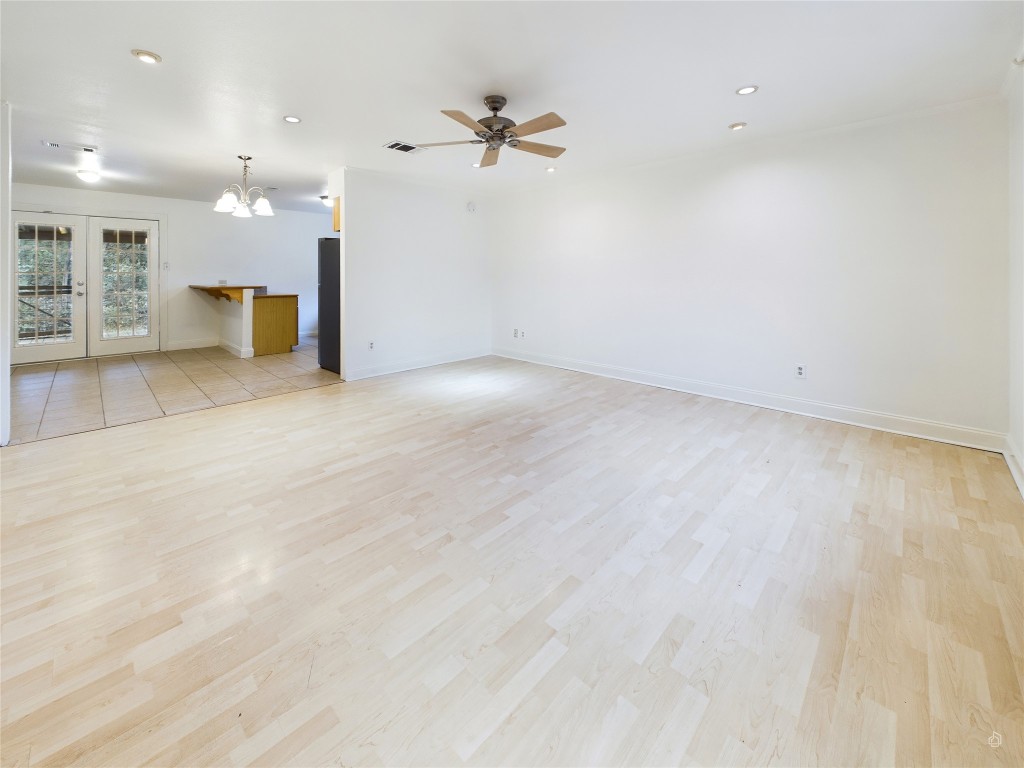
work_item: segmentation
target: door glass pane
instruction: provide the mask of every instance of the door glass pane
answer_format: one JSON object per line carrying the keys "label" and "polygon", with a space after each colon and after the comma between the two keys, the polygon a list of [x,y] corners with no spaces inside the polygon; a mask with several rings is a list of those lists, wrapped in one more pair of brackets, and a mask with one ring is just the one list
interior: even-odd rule
{"label": "door glass pane", "polygon": [[102,314],[103,318],[102,339],[146,336],[150,335],[148,320],[149,264],[148,231],[102,229],[103,297]]}
{"label": "door glass pane", "polygon": [[17,279],[16,312],[17,324],[15,345],[19,347],[72,342],[74,338],[71,308],[72,286],[72,227],[17,223]]}

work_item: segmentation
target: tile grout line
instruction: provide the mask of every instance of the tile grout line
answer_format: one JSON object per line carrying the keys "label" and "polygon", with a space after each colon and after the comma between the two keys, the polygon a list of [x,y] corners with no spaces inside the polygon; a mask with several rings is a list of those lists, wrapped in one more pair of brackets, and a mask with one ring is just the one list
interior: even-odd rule
{"label": "tile grout line", "polygon": [[55,366],[53,376],[50,381],[50,385],[47,391],[47,395],[46,400],[38,421],[33,439],[34,440],[38,439],[39,432],[41,428],[41,424],[45,417],[46,409],[49,405],[50,396],[51,396],[57,373],[61,362],[58,361]]}
{"label": "tile grout line", "polygon": [[[76,363],[80,362],[88,364],[90,360],[89,358],[77,359],[57,361],[53,379],[51,385],[37,431],[36,439],[40,439],[39,433],[41,432],[42,422],[45,421],[53,390],[56,384],[56,378],[65,364]],[[56,421],[63,421],[69,419],[77,420],[81,418],[82,412],[79,405],[77,405],[73,416],[67,416],[54,419]],[[78,430],[68,433],[60,433],[63,434],[74,434],[80,431],[90,431],[105,426],[105,422],[102,409],[102,401],[101,403],[99,416],[103,426],[99,427],[91,426],[83,430]],[[99,384],[98,363],[94,362],[93,367],[96,371],[96,375],[97,391],[99,391]],[[69,368],[64,370],[69,371],[74,369]],[[71,382],[75,381],[74,375]],[[78,426],[81,426],[80,421]]]}
{"label": "tile grout line", "polygon": [[[216,360],[203,355],[196,350],[197,355],[213,365],[224,374],[237,383],[237,385],[251,395],[253,393],[246,389],[243,383],[226,370],[217,364]],[[172,360],[179,369],[202,393],[211,403],[213,407],[218,407],[219,404],[213,401],[210,393],[205,390],[202,385],[195,381],[188,372],[181,368],[176,361]]]}
{"label": "tile grout line", "polygon": [[105,428],[109,426],[107,419],[106,409],[104,403],[104,393],[103,378],[100,371],[100,365],[99,360],[97,357],[96,367],[96,371],[100,402],[100,412],[104,427]]}
{"label": "tile grout line", "polygon": [[169,358],[175,366],[199,391],[206,399],[210,405],[206,407],[216,407],[217,404],[212,400],[207,392],[179,365],[177,361],[172,358]]}
{"label": "tile grout line", "polygon": [[[31,441],[38,439],[38,435],[45,412],[47,406],[49,402],[50,395],[52,392],[53,386],[59,366],[59,362],[55,365],[53,375],[50,380],[50,384],[47,390],[46,399],[35,428]],[[28,442],[31,440],[26,440],[23,442]]]}
{"label": "tile grout line", "polygon": [[[157,406],[159,409],[159,405],[142,372],[135,358],[134,353],[129,353],[122,356],[129,358],[131,362],[135,367],[137,373],[142,382],[146,387]],[[102,396],[104,388],[104,381],[101,374],[100,378],[101,402],[103,409],[104,422],[106,427],[113,426],[120,426],[120,424],[112,425],[108,423],[105,402]],[[114,381],[124,381],[124,377],[119,377]],[[137,419],[137,421],[149,420],[145,418]],[[161,415],[165,415],[162,410],[161,408]],[[126,423],[136,423],[134,421]]]}
{"label": "tile grout line", "polygon": [[[254,392],[243,382],[217,363],[216,359],[210,359],[210,361],[231,378],[238,382],[239,386],[255,398],[262,399],[256,392]],[[254,363],[249,362],[250,365],[282,382],[287,383],[284,379]],[[249,359],[238,358],[248,363]],[[230,359],[234,362],[234,358],[223,358]],[[296,386],[296,390],[300,389]]]}
{"label": "tile grout line", "polygon": [[[255,398],[257,396],[245,387],[244,383],[239,380],[228,371],[218,364],[216,358],[208,358],[198,353],[202,357],[213,365],[219,370],[237,383],[239,387]],[[209,399],[209,394],[206,393],[198,383],[196,383],[196,387],[197,385],[207,396]],[[239,358],[240,360],[243,358]]]}

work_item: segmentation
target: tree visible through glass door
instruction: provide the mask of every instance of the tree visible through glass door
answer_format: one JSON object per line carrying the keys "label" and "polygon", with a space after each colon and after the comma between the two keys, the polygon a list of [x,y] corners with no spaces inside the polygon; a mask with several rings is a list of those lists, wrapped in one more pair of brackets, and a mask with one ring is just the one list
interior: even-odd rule
{"label": "tree visible through glass door", "polygon": [[86,355],[85,254],[85,236],[87,221],[84,217],[15,212],[15,330],[12,357],[13,363],[26,363],[82,357]]}
{"label": "tree visible through glass door", "polygon": [[157,223],[152,221],[90,218],[90,274],[98,274],[90,307],[90,356],[159,350],[158,327],[158,294],[156,290],[159,263]]}

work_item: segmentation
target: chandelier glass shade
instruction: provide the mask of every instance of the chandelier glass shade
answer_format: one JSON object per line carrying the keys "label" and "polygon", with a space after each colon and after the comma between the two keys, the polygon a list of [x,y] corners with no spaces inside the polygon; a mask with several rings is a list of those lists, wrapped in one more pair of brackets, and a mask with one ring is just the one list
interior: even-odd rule
{"label": "chandelier glass shade", "polygon": [[[269,200],[265,196],[264,190],[258,186],[248,188],[247,183],[249,172],[248,162],[252,157],[241,155],[237,157],[243,161],[243,173],[241,185],[231,184],[223,193],[214,207],[214,211],[230,213],[235,217],[244,218],[251,218],[253,214],[260,216],[274,216]],[[255,200],[250,199],[255,195]]]}

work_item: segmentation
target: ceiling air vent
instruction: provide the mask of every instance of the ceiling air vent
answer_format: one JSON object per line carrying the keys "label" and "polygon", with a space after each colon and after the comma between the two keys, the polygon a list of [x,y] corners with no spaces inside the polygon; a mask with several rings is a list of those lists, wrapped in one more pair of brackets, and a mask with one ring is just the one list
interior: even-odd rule
{"label": "ceiling air vent", "polygon": [[40,142],[46,147],[50,149],[57,149],[75,152],[98,153],[98,148],[94,146],[80,145],[69,143],[63,143],[46,140]]}
{"label": "ceiling air vent", "polygon": [[407,142],[394,140],[382,145],[386,148],[409,154],[412,154],[424,151],[426,149]]}

